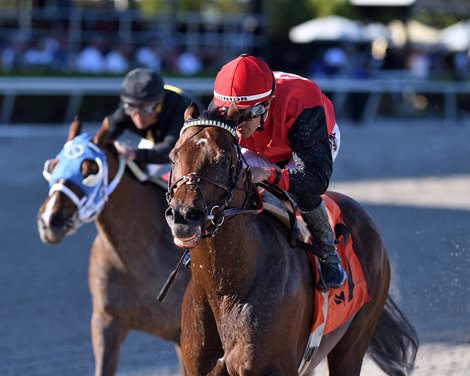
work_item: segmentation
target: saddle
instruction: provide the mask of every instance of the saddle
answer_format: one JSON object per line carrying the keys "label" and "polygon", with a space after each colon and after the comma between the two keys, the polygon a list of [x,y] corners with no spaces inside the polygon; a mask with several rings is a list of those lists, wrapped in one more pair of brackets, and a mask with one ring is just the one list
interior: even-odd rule
{"label": "saddle", "polygon": [[139,166],[136,162],[132,161],[127,161],[126,165],[136,178],[139,181],[143,183],[146,182],[152,183],[165,190],[167,190],[168,186],[169,173],[171,168],[170,164],[166,164],[161,166],[158,170],[156,175],[150,174]]}

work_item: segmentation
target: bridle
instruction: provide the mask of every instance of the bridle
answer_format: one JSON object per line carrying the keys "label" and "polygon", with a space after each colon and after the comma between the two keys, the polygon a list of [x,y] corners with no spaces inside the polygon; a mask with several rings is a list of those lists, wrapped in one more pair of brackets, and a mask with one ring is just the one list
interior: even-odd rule
{"label": "bridle", "polygon": [[[185,122],[181,130],[180,137],[185,130],[191,127],[196,127],[203,128],[214,127],[222,129],[230,133],[234,145],[237,153],[237,160],[235,164],[231,159],[228,182],[227,184],[220,183],[194,172],[188,174],[181,177],[172,184],[172,169],[170,175],[168,190],[166,197],[169,205],[177,190],[184,185],[191,185],[196,188],[198,196],[202,200],[204,208],[205,220],[204,237],[210,236],[214,237],[218,229],[224,222],[225,217],[243,213],[259,213],[261,209],[245,209],[244,206],[251,196],[252,192],[248,187],[245,190],[247,194],[245,198],[245,202],[242,208],[228,208],[239,180],[241,173],[244,159],[235,130],[230,126],[220,121],[200,119],[190,120]],[[223,202],[209,207],[200,186],[201,182],[207,183],[225,191]],[[248,173],[247,186],[251,188],[251,175]],[[208,228],[208,222],[212,229]]]}
{"label": "bridle", "polygon": [[[167,215],[172,209],[170,205],[171,201],[178,189],[185,185],[194,186],[204,205],[204,215],[202,233],[201,238],[214,237],[224,222],[225,217],[245,213],[257,214],[261,212],[263,207],[260,196],[256,194],[257,203],[256,208],[246,208],[247,203],[253,195],[253,186],[251,180],[251,174],[248,167],[245,191],[245,198],[241,208],[228,208],[238,184],[244,162],[246,163],[241,150],[235,130],[230,126],[220,121],[200,119],[193,119],[185,122],[180,132],[180,137],[189,127],[196,127],[203,128],[214,127],[222,129],[228,132],[232,137],[232,141],[237,153],[237,160],[235,165],[232,157],[230,168],[229,176],[227,184],[220,183],[194,172],[188,174],[181,177],[172,183],[173,166],[170,172],[166,197],[169,207],[166,212]],[[209,207],[200,186],[201,182],[209,184],[225,191],[223,202]],[[180,266],[185,263],[189,254],[189,249],[185,249],[183,254],[175,269],[170,274],[165,284],[161,290],[157,298],[159,301],[163,300],[174,280]]]}
{"label": "bridle", "polygon": [[[118,168],[113,178],[108,182],[108,166],[105,153],[95,144],[91,140],[91,136],[87,134],[82,134],[72,140],[67,142],[61,152],[56,158],[60,161],[63,157],[63,162],[67,167],[58,173],[48,171],[52,160],[47,160],[44,165],[43,176],[49,182],[50,188],[48,196],[51,197],[54,192],[62,192],[76,205],[77,209],[69,224],[72,230],[75,230],[84,224],[95,220],[101,211],[108,199],[111,193],[114,191],[121,180],[126,166],[126,161],[122,158],[118,158]],[[74,171],[79,171],[79,165],[85,159],[92,159],[98,164],[98,173],[83,179]],[[66,185],[70,183],[74,184],[82,193],[80,196]],[[65,150],[81,150],[76,155],[64,154]]]}

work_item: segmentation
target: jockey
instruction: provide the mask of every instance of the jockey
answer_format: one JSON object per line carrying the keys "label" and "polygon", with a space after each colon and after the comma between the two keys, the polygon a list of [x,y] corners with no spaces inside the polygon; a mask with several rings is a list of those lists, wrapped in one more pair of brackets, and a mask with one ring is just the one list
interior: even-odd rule
{"label": "jockey", "polygon": [[334,243],[334,236],[321,195],[326,192],[332,172],[334,159],[338,151],[340,143],[340,132],[335,120],[333,105],[314,82],[297,75],[281,72],[273,72],[267,64],[261,59],[243,54],[222,67],[215,79],[213,100],[209,107],[216,107],[223,113],[234,101],[240,112],[239,124],[235,127],[246,160],[252,172],[253,183],[264,181],[275,184],[289,193],[297,204],[301,214],[311,233],[313,242],[327,253],[326,259],[321,261],[321,276],[318,288],[322,291],[341,287],[347,278]]}
{"label": "jockey", "polygon": [[117,139],[126,129],[140,136],[142,140],[136,149],[126,144],[117,144],[116,148],[119,154],[129,160],[134,160],[138,163],[150,167],[149,164],[155,167],[169,163],[168,154],[174,146],[179,136],[180,129],[184,122],[184,113],[187,107],[195,100],[187,93],[176,87],[164,85],[161,76],[152,70],[145,68],[136,68],[128,73],[123,80],[120,97],[121,102],[118,108],[108,116],[108,138]]}

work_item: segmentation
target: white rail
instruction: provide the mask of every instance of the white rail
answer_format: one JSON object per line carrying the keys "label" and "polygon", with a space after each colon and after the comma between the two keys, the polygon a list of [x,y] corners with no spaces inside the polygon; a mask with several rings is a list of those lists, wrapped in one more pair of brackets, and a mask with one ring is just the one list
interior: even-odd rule
{"label": "white rail", "polygon": [[[348,79],[318,79],[316,81],[322,89],[331,96],[339,118],[348,98],[348,94],[361,93],[369,94],[364,106],[362,121],[374,121],[380,114],[379,108],[383,95],[388,93],[396,97],[397,101],[415,96],[419,94],[426,95],[432,94],[441,97],[443,120],[448,123],[456,123],[463,119],[467,122],[470,115],[470,104],[465,108],[459,107],[458,102],[459,96],[470,96],[470,82],[412,80],[408,79],[366,79],[362,80]],[[68,96],[68,102],[64,122],[66,122],[78,113],[84,97],[89,96],[119,96],[122,78],[50,78],[0,77],[0,95],[2,99],[0,109],[0,124],[11,124],[12,117],[16,101],[19,96]],[[210,96],[213,89],[213,78],[165,78],[166,83],[180,87],[198,96]]]}

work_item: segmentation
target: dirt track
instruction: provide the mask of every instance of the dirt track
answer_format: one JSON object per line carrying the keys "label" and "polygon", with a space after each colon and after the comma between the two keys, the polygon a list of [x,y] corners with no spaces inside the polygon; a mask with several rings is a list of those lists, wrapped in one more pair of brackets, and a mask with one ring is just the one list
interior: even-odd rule
{"label": "dirt track", "polygon": [[[418,331],[422,342],[415,375],[430,375],[465,376],[470,368],[470,285],[468,281],[470,262],[470,128],[444,125],[417,126],[412,124],[376,125],[363,128],[343,125],[341,150],[336,162],[331,188],[350,195],[365,206],[378,223],[387,244],[393,268],[392,293]],[[0,274],[0,375],[42,376],[59,375],[92,375],[93,361],[89,336],[90,300],[86,279],[89,248],[95,231],[91,223],[58,246],[47,246],[40,243],[35,225],[36,211],[47,193],[47,184],[42,180],[41,171],[44,160],[55,155],[65,140],[66,128],[30,128],[0,129],[0,224],[1,251]],[[139,376],[176,374],[175,357],[171,345],[139,333],[131,333],[123,347],[119,375]],[[381,375],[369,361],[365,362],[363,374],[369,376]],[[325,374],[321,366],[316,375]]]}

